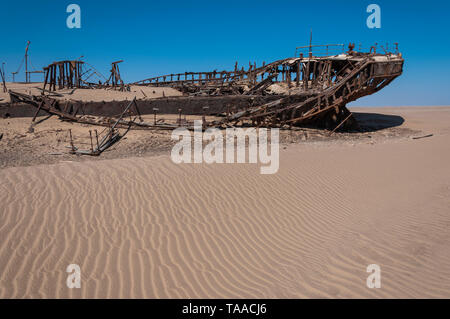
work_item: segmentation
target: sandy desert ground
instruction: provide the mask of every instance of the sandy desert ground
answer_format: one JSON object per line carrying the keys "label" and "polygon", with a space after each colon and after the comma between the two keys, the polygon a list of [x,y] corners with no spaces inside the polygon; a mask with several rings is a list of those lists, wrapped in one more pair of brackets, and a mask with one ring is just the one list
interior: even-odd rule
{"label": "sandy desert ground", "polygon": [[[417,133],[390,138],[365,138],[354,140],[286,143],[280,150],[280,169],[276,175],[261,175],[256,164],[174,164],[168,155],[120,158],[90,161],[60,161],[56,163],[2,168],[0,174],[0,298],[92,298],[115,297],[138,298],[315,298],[450,298],[450,107],[354,108],[353,111],[396,115],[405,119],[401,127]],[[368,264],[378,264],[381,268],[381,289],[369,289],[366,285]],[[80,289],[69,289],[66,285],[68,264],[80,265],[82,281]],[[412,140],[412,134],[434,136]],[[380,130],[378,137],[389,131]]]}

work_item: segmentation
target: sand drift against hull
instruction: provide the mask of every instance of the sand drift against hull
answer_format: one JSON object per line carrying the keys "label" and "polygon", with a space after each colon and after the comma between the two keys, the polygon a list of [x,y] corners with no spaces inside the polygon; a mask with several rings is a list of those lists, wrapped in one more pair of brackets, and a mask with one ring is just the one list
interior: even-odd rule
{"label": "sand drift against hull", "polygon": [[[301,52],[298,57],[283,59],[258,67],[254,64],[250,64],[248,70],[240,69],[235,65],[234,71],[192,72],[165,75],[147,79],[125,85],[120,75],[118,65],[123,60],[112,63],[110,77],[103,83],[88,82],[89,76],[100,74],[93,68],[83,71],[84,61],[65,61],[55,62],[45,68],[45,79],[41,96],[25,94],[9,90],[11,103],[25,103],[35,107],[36,111],[32,123],[40,111],[59,116],[63,120],[87,124],[110,127],[109,137],[114,136],[114,128],[137,129],[172,129],[182,126],[193,130],[193,122],[182,121],[182,115],[202,115],[203,128],[215,127],[222,128],[239,125],[246,126],[287,128],[294,126],[310,126],[328,129],[334,131],[339,129],[348,130],[358,129],[358,124],[345,105],[363,96],[377,92],[401,75],[404,61],[401,54],[388,52],[376,53],[376,48],[372,47],[368,53],[354,51],[354,45],[350,44],[347,51],[339,54],[320,56],[312,54],[312,46],[305,47],[309,49],[307,58]],[[130,103],[124,104],[119,117],[101,113],[101,119],[92,116],[86,110],[87,102],[60,99],[57,90],[67,88],[78,89],[108,89],[124,91],[130,91],[130,86],[170,87],[182,92],[185,97],[147,99],[153,107],[139,107],[135,99]],[[177,112],[179,116],[176,122],[156,121],[156,112],[167,114]],[[155,111],[155,121],[151,123],[141,121],[140,113],[147,114]],[[164,105],[169,99],[176,104],[176,111]],[[217,116],[214,120],[205,120],[207,116]],[[190,104],[185,103],[188,98]]]}

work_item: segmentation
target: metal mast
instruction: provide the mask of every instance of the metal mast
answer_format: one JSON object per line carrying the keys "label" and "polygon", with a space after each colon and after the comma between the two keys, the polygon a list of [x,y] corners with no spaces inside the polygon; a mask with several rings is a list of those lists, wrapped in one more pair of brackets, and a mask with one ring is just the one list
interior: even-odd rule
{"label": "metal mast", "polygon": [[24,82],[29,83],[29,79],[28,66],[28,52],[29,46],[31,42],[29,41],[27,41],[27,44],[25,52],[25,69],[26,81]]}

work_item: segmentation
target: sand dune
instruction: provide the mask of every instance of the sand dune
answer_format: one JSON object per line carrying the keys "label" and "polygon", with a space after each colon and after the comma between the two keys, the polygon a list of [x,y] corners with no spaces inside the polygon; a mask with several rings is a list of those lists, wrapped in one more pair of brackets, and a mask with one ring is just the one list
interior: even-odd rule
{"label": "sand dune", "polygon": [[[83,298],[125,298],[299,298],[306,297],[395,298],[450,297],[450,131],[447,127],[450,119],[450,108],[410,109],[381,109],[371,111],[400,114],[406,119],[405,126],[433,133],[433,137],[419,140],[404,138],[376,144],[358,143],[329,144],[325,143],[294,145],[280,151],[280,169],[276,175],[261,175],[256,164],[175,164],[166,156],[85,162],[70,162],[21,168],[7,168],[0,171],[0,298]],[[74,263],[80,265],[82,274],[82,289],[68,289],[66,267]],[[382,286],[379,290],[366,288],[367,265],[380,264]]]}

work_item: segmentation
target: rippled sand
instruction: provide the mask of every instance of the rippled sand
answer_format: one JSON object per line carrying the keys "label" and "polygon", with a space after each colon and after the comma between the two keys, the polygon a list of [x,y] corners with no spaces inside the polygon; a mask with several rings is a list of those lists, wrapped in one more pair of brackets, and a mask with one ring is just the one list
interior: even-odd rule
{"label": "rippled sand", "polygon": [[[403,125],[435,135],[429,138],[415,140],[406,138],[375,144],[306,144],[291,146],[280,151],[280,169],[276,175],[259,175],[259,166],[252,164],[176,165],[166,156],[85,162],[73,162],[0,170],[0,298],[111,297],[144,298],[211,298],[246,297],[269,298],[330,297],[371,298],[450,297],[450,127],[450,108],[394,108],[375,111],[402,115],[406,120]],[[81,289],[68,289],[66,267],[70,264],[80,264],[82,276]],[[368,264],[378,264],[381,268],[381,289],[368,289],[366,285]]]}

